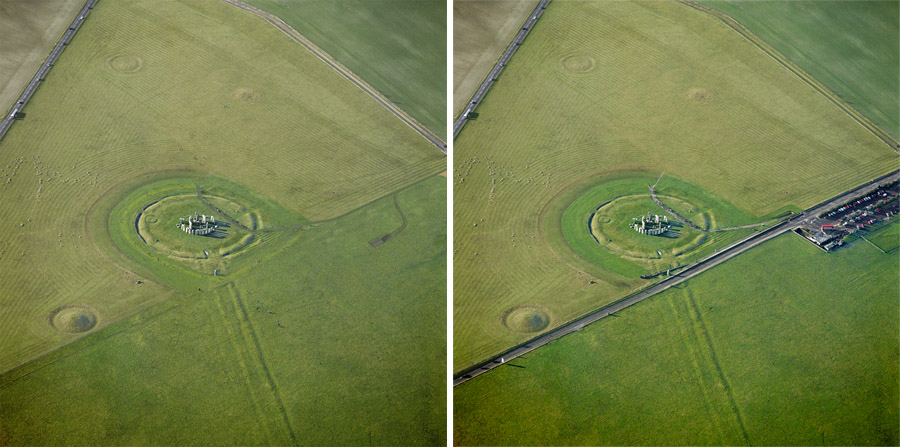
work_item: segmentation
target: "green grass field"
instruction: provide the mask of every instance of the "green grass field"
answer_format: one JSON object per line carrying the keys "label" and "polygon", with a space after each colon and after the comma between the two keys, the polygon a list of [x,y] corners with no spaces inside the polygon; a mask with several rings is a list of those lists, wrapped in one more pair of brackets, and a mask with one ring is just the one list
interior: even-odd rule
{"label": "green grass field", "polygon": [[0,202],[18,204],[7,208],[0,236],[0,323],[6,332],[0,343],[0,370],[6,370],[72,339],[57,333],[46,324],[46,316],[57,307],[77,302],[94,305],[104,326],[173,293],[177,287],[149,275],[113,249],[102,248],[105,224],[88,224],[119,202],[124,191],[151,178],[175,171],[223,177],[277,203],[288,211],[312,220],[338,216],[412,182],[443,170],[445,157],[361,91],[286,36],[256,17],[215,1],[156,4],[112,1],[99,4],[27,107],[28,118],[15,124],[0,144]]}
{"label": "green grass field", "polygon": [[446,439],[445,364],[446,307],[445,303],[446,237],[443,212],[446,208],[446,179],[435,176],[398,193],[398,203],[410,222],[405,229],[375,249],[367,241],[395,229],[401,221],[389,196],[335,221],[305,231],[282,250],[240,276],[202,283],[202,291],[187,292],[84,338],[38,360],[0,376],[0,439],[6,445],[190,445],[369,445],[438,445]]}
{"label": "green grass field", "polygon": [[[0,444],[284,444],[293,436],[311,444],[433,444],[445,434],[445,179],[433,177],[445,169],[445,156],[346,79],[267,22],[220,1],[103,1],[97,6],[26,108],[27,119],[16,122],[0,144],[0,203],[6,204],[0,232],[0,407]],[[219,241],[192,239],[170,229],[190,210],[209,213],[197,195],[198,187],[210,204],[249,228]],[[401,220],[391,196],[395,195],[410,225],[377,249],[367,242],[397,228]]]}
{"label": "green grass field", "polygon": [[900,101],[900,47],[900,7],[896,1],[831,1],[827,2],[809,1],[771,1],[755,2],[714,0],[703,3],[727,14],[738,21],[844,99],[895,139],[900,138],[900,110],[897,106]]}
{"label": "green grass field", "polygon": [[3,2],[0,6],[0,29],[5,37],[0,41],[0,113],[8,111],[34,75],[84,3],[84,0],[34,0],[25,2]]}
{"label": "green grass field", "polygon": [[335,58],[441,138],[446,138],[446,52],[446,24],[447,18],[446,3],[439,0],[344,0],[339,2],[328,0],[247,0],[246,2],[276,15]]}
{"label": "green grass field", "polygon": [[898,312],[898,258],[863,243],[827,254],[796,235],[786,234],[672,289],[540,349],[454,389],[454,443],[462,445],[894,445],[898,442]]}
{"label": "green grass field", "polygon": [[868,240],[885,252],[891,252],[900,247],[900,220],[894,219],[892,222],[879,229],[868,237]]}
{"label": "green grass field", "polygon": [[454,173],[454,370],[458,371],[534,335],[512,332],[502,324],[504,312],[520,305],[546,308],[552,327],[621,297],[644,283],[627,278],[604,277],[586,267],[552,247],[558,239],[559,221],[547,218],[568,206],[600,177],[623,172],[643,172],[655,178],[660,172],[688,183],[734,208],[754,222],[790,209],[803,209],[896,168],[898,155],[794,75],[716,19],[687,6],[671,2],[564,2],[552,3],[478,109],[479,119],[470,121],[456,140]]}

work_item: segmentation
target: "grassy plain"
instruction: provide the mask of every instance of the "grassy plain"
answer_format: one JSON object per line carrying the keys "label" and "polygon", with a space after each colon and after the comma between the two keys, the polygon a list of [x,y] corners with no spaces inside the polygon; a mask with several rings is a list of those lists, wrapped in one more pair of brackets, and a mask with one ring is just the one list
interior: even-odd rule
{"label": "grassy plain", "polygon": [[686,286],[672,289],[529,354],[454,389],[454,438],[458,445],[893,445],[898,442],[898,310],[898,259],[861,241],[849,248],[826,254],[794,234],[783,235],[689,281]]}
{"label": "grassy plain", "polygon": [[626,278],[602,278],[553,249],[549,241],[560,227],[545,217],[569,205],[597,177],[615,172],[644,171],[655,177],[662,171],[730,204],[755,221],[789,208],[802,209],[894,169],[898,155],[815,91],[716,19],[675,2],[558,2],[549,7],[478,111],[481,117],[468,123],[455,144],[454,191],[454,325],[454,370],[459,370],[532,335],[512,332],[502,325],[502,314],[519,305],[543,306],[555,325],[623,296],[643,283]]}
{"label": "grassy plain", "polygon": [[729,15],[767,42],[866,116],[896,140],[900,137],[900,78],[900,5],[894,1],[769,1],[755,2],[714,0],[702,2]]}
{"label": "grassy plain", "polygon": [[538,0],[462,0],[453,2],[453,80],[453,105],[454,117],[459,114],[510,42],[538,3]]}
{"label": "grassy plain", "polygon": [[74,304],[90,305],[99,316],[98,329],[184,289],[153,274],[109,244],[104,224],[96,224],[132,188],[160,175],[217,175],[278,203],[292,213],[313,220],[339,216],[399,188],[443,170],[444,156],[373,100],[265,21],[218,1],[165,2],[104,0],[100,2],[27,107],[28,118],[15,123],[0,145],[0,201],[6,205],[0,235],[0,325],[5,329],[0,344],[0,371],[4,371],[83,335],[59,334],[47,324],[47,315],[60,306]]}
{"label": "grassy plain", "polygon": [[401,220],[389,196],[332,222],[318,225],[240,276],[210,279],[196,288],[0,376],[0,443],[11,445],[436,445],[445,441],[446,275],[446,178],[432,177],[398,193],[398,203],[408,219],[408,227],[375,249],[367,242],[396,228]]}
{"label": "grassy plain", "polygon": [[3,30],[3,38],[0,42],[0,113],[9,110],[56,43],[68,27],[78,11],[84,4],[83,0],[34,0],[30,1],[12,1],[0,3],[0,30]]}
{"label": "grassy plain", "polygon": [[439,0],[341,0],[246,0],[251,4],[276,15],[339,61],[437,135],[444,138],[446,133],[446,24],[447,18],[446,3]]}

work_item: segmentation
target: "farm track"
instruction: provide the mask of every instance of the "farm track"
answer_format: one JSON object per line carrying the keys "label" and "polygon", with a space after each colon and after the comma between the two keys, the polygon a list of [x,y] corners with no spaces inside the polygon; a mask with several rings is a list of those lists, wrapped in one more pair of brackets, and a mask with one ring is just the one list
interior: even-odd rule
{"label": "farm track", "polygon": [[88,0],[76,16],[72,23],[46,59],[13,106],[9,114],[5,116],[2,122],[0,122],[0,139],[1,141],[11,126],[15,117],[26,105],[66,46],[70,43],[76,32],[79,30],[85,19],[98,0]]}
{"label": "farm track", "polygon": [[398,200],[398,194],[394,192],[393,196],[393,200],[394,206],[400,217],[402,222],[400,226],[396,229],[380,237],[370,241],[370,245],[374,247],[380,245],[401,232],[407,227],[408,221],[405,215],[399,205]]}
{"label": "farm track", "polygon": [[405,112],[390,101],[379,92],[328,54],[306,38],[296,30],[274,15],[236,0],[221,0],[227,3],[264,19],[300,44],[371,97],[440,150],[446,155],[448,146],[443,141]]}
{"label": "farm track", "polygon": [[539,336],[526,341],[487,360],[454,374],[454,387],[466,382],[507,362],[572,333],[577,332],[586,326],[611,315],[694,277],[752,248],[814,220],[821,213],[856,196],[866,193],[877,188],[881,183],[900,179],[900,169],[887,174],[833,197],[771,227],[753,234],[719,251],[688,266],[680,273],[668,277],[635,293],[573,320]]}
{"label": "farm track", "polygon": [[534,26],[537,20],[551,0],[541,0],[531,14],[526,22],[506,49],[465,107],[454,123],[453,130],[453,139],[457,136],[465,124],[468,116],[481,102],[489,90],[497,80],[500,73],[507,64],[509,60]]}
{"label": "farm track", "polygon": [[846,114],[895,151],[900,151],[900,144],[848,104],[843,101],[833,92],[786,58],[776,50],[728,15],[715,10],[690,0],[676,0],[678,2],[714,17],[732,29],[811,87],[839,108]]}

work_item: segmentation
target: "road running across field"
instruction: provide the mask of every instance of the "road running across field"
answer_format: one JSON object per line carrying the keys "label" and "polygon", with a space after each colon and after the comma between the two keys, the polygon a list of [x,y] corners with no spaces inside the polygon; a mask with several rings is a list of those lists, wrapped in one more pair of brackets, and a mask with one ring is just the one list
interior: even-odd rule
{"label": "road running across field", "polygon": [[587,325],[593,323],[685,281],[748,250],[780,235],[806,225],[815,220],[819,214],[846,203],[851,199],[877,189],[880,184],[900,179],[900,169],[864,184],[810,208],[805,211],[764,230],[753,234],[713,254],[690,265],[679,273],[668,277],[647,288],[568,323],[545,334],[517,346],[487,361],[462,371],[459,375],[454,377],[454,387],[495,368],[509,361],[569,334],[580,330]]}
{"label": "road running across field", "polygon": [[18,99],[8,115],[6,115],[0,124],[0,141],[3,138],[11,126],[16,116],[24,107],[28,102],[55,62],[64,49],[71,41],[75,34],[80,28],[87,16],[98,0],[88,0],[76,16],[72,23],[63,35]]}
{"label": "road running across field", "polygon": [[548,4],[552,0],[541,0],[518,33],[489,73],[462,112],[457,118],[454,123],[453,132],[453,139],[458,135],[468,118],[469,113],[471,113],[483,99],[487,92],[498,78],[500,72],[507,64],[513,54],[522,43]]}
{"label": "road running across field", "polygon": [[264,19],[289,36],[358,87],[444,153],[447,154],[447,144],[429,130],[391,102],[375,89],[305,37],[276,16],[264,11],[236,0],[222,0],[225,2]]}

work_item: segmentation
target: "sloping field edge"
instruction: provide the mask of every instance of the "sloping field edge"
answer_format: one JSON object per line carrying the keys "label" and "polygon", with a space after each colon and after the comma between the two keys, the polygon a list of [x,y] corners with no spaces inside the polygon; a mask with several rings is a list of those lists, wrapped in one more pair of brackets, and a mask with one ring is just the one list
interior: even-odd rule
{"label": "sloping field edge", "polygon": [[401,109],[395,106],[380,92],[371,86],[359,77],[278,17],[272,14],[236,0],[222,0],[222,1],[264,19],[290,37],[342,75],[392,113],[444,153],[448,153],[446,143]]}
{"label": "sloping field edge", "polygon": [[712,16],[719,20],[762,51],[834,104],[863,127],[887,145],[893,150],[900,152],[900,144],[863,115],[848,104],[843,101],[833,92],[792,62],[779,52],[728,15],[690,0],[675,0],[680,3]]}

